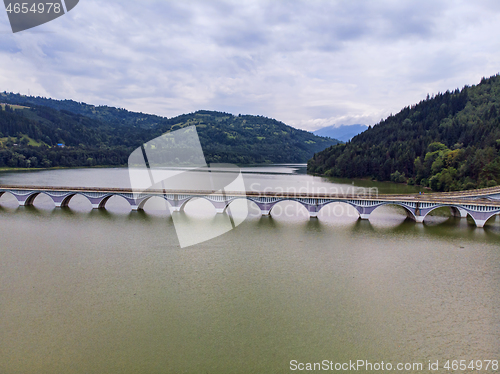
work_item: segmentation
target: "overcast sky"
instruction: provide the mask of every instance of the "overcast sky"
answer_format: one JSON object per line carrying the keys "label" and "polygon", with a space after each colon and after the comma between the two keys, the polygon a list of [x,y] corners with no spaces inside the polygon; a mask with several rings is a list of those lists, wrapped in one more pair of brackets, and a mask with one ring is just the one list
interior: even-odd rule
{"label": "overcast sky", "polygon": [[269,116],[299,128],[313,130],[324,126],[357,123],[373,125],[383,118],[423,99],[427,95],[478,83],[481,78],[500,72],[500,1],[383,0],[379,1],[214,1],[80,0],[79,5],[66,15],[34,29],[12,34],[6,12],[0,10],[0,91],[4,91],[80,101],[98,105],[108,105],[170,117],[202,109]]}

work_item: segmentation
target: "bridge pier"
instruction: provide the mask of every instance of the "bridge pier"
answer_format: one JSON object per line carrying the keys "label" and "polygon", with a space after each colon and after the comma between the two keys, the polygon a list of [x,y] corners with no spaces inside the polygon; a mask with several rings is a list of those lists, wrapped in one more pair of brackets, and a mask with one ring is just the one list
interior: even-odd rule
{"label": "bridge pier", "polygon": [[179,200],[176,195],[173,199],[166,198],[166,199],[169,204],[169,209],[171,214],[175,212],[181,212],[185,200]]}
{"label": "bridge pier", "polygon": [[476,226],[479,228],[484,228],[486,221],[487,220],[478,219],[476,221],[475,219]]}
{"label": "bridge pier", "polygon": [[15,196],[18,201],[20,207],[21,206],[33,206],[34,201],[38,194],[32,194],[34,195],[24,196]]}
{"label": "bridge pier", "polygon": [[415,216],[414,219],[416,223],[423,223],[425,218],[425,216]]}
{"label": "bridge pier", "polygon": [[28,200],[18,200],[19,206],[28,206],[33,205],[31,202],[31,204],[26,201]]}
{"label": "bridge pier", "polygon": [[224,200],[222,201],[211,201],[211,202],[215,209],[217,215],[218,214],[223,214],[228,204],[228,201]]}
{"label": "bridge pier", "polygon": [[56,207],[57,208],[63,208],[68,207],[71,200],[77,194],[65,194],[67,195],[57,196],[51,196],[52,200],[53,200]]}
{"label": "bridge pier", "polygon": [[261,215],[264,216],[270,216],[271,214],[271,209],[274,207],[275,203],[263,203],[258,201],[252,200],[253,201],[254,201],[261,211]]}
{"label": "bridge pier", "polygon": [[464,218],[466,218],[468,214],[467,211],[461,208],[457,207],[450,207],[452,215],[455,217]]}
{"label": "bridge pier", "polygon": [[369,218],[371,214],[379,205],[371,206],[360,206],[354,205],[355,209],[357,210],[359,215],[359,219],[364,220],[369,220]]}
{"label": "bridge pier", "polygon": [[308,205],[307,207],[309,214],[309,219],[318,218],[318,214],[320,209],[321,209],[321,206],[315,205]]}
{"label": "bridge pier", "polygon": [[495,212],[489,211],[483,210],[485,211],[478,211],[480,212],[475,211],[469,212],[475,223],[478,228],[483,228],[488,220],[492,217],[499,213],[500,212]]}

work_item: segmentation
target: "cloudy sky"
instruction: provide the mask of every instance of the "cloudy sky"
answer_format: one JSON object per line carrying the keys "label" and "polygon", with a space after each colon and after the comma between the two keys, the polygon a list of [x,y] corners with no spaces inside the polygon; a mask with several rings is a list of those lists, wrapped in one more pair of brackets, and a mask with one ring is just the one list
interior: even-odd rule
{"label": "cloudy sky", "polygon": [[304,1],[256,0],[249,1],[81,0],[79,4],[66,15],[34,29],[12,34],[6,12],[0,10],[0,91],[4,91],[63,99],[72,99],[98,105],[108,105],[170,117],[202,109],[269,116],[299,128],[313,130],[324,126],[357,123],[372,125],[388,115],[423,99],[427,95],[478,83],[481,78],[500,72],[500,2],[496,0],[461,1],[457,0]]}

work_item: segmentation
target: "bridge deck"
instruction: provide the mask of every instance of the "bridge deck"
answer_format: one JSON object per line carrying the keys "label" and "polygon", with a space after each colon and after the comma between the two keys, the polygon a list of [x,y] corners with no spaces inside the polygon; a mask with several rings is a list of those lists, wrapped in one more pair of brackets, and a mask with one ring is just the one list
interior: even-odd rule
{"label": "bridge deck", "polygon": [[495,187],[482,189],[450,192],[417,194],[380,194],[366,193],[344,194],[309,193],[289,192],[257,191],[236,192],[226,191],[174,190],[152,190],[140,191],[124,188],[104,188],[70,187],[30,186],[0,185],[0,192],[17,191],[60,192],[91,193],[130,194],[138,193],[150,195],[156,195],[161,196],[167,194],[203,196],[209,195],[224,196],[275,197],[285,199],[332,199],[351,200],[356,199],[372,201],[399,201],[429,203],[440,203],[445,204],[457,203],[457,199],[463,204],[496,206],[500,206],[500,200],[496,201],[487,199],[486,196],[500,194],[500,187]]}

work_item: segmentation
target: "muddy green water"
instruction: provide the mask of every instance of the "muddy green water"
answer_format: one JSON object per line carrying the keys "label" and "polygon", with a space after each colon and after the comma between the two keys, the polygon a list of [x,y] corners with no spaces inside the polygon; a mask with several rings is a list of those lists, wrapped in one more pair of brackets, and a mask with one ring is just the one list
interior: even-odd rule
{"label": "muddy green water", "polygon": [[[48,197],[40,196],[33,207],[18,207],[11,196],[0,197],[0,373],[293,373],[290,361],[343,363],[352,360],[392,363],[422,363],[426,373],[429,360],[443,364],[448,359],[499,360],[500,352],[500,221],[492,219],[483,230],[475,227],[466,219],[450,218],[444,210],[427,219],[422,226],[406,220],[404,212],[392,207],[379,208],[368,221],[358,221],[354,210],[345,206],[320,212],[319,219],[310,220],[304,209],[294,203],[281,202],[273,217],[260,217],[256,206],[250,206],[251,215],[242,225],[222,236],[188,248],[180,249],[170,213],[158,209],[153,200],[147,203],[145,212],[131,212],[123,200],[111,199],[106,211],[93,211],[85,199],[77,196],[67,209],[55,209]],[[0,174],[0,184],[126,186],[126,169],[85,169]],[[246,181],[267,186],[352,187],[305,175],[291,167],[277,166],[270,168],[247,169]],[[189,203],[184,214],[195,219],[219,219],[205,201]],[[390,191],[401,188],[387,185]]]}

